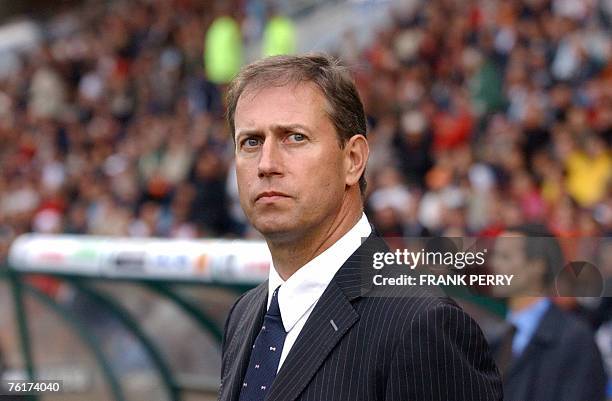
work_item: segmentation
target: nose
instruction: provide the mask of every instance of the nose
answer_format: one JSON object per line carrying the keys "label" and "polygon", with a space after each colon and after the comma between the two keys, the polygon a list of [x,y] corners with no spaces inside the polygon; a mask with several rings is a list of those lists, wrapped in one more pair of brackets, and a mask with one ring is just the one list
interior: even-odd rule
{"label": "nose", "polygon": [[265,140],[262,146],[258,166],[258,177],[261,178],[269,176],[278,175],[282,175],[282,156],[279,148],[275,141],[270,138]]}

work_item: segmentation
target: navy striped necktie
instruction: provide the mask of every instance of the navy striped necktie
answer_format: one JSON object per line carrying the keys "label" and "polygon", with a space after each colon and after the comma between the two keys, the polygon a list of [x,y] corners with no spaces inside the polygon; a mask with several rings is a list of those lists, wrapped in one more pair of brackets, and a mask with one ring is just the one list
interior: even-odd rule
{"label": "navy striped necktie", "polygon": [[270,305],[264,319],[262,327],[254,343],[239,399],[241,401],[260,401],[264,399],[270,388],[276,376],[285,339],[287,334],[284,329],[278,302],[278,287],[274,292],[272,296]]}

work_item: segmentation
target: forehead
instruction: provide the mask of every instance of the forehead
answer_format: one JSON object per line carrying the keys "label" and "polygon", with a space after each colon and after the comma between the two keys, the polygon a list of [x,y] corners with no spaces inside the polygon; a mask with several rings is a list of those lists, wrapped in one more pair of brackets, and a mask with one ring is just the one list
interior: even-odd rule
{"label": "forehead", "polygon": [[255,129],[274,124],[300,124],[315,127],[321,124],[331,123],[327,114],[327,100],[316,84],[312,83],[300,83],[287,85],[259,88],[246,88],[237,102],[234,120],[237,135],[241,129]]}
{"label": "forehead", "polygon": [[524,244],[525,238],[521,235],[516,233],[508,232],[504,232],[502,236],[497,239],[495,243],[495,251],[503,251],[515,253],[518,255],[522,255],[524,252]]}

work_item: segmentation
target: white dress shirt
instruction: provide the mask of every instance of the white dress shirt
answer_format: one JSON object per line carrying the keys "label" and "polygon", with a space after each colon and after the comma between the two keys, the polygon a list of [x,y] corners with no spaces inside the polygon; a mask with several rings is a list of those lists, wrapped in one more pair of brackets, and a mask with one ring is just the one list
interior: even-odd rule
{"label": "white dress shirt", "polygon": [[271,295],[279,285],[278,299],[284,328],[287,333],[282,352],[277,372],[281,367],[313,309],[336,273],[344,263],[360,246],[363,238],[368,237],[372,230],[366,216],[363,213],[361,218],[355,226],[329,248],[299,269],[286,281],[281,278],[272,264],[269,272],[268,309],[271,301]]}

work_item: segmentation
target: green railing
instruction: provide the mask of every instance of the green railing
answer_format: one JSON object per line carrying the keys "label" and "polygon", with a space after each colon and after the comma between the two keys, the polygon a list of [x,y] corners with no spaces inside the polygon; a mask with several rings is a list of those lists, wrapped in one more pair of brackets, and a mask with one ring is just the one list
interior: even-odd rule
{"label": "green railing", "polygon": [[[37,276],[49,277],[90,300],[109,314],[135,339],[144,351],[164,390],[163,399],[178,401],[185,399],[185,393],[217,393],[217,378],[183,379],[171,366],[154,337],[143,328],[134,314],[116,298],[100,287],[99,283],[126,283],[140,287],[169,302],[194,323],[195,327],[220,347],[223,333],[223,322],[199,306],[194,300],[177,290],[186,286],[205,289],[223,289],[235,297],[266,277],[263,265],[268,263],[265,244],[242,241],[190,241],[117,239],[94,237],[59,236],[55,237],[28,235],[14,242],[8,264],[0,266],[0,281],[6,282],[12,291],[16,334],[19,339],[24,370],[29,380],[41,379],[33,352],[29,313],[25,301],[29,296],[56,315],[64,325],[76,335],[91,354],[104,379],[112,399],[119,401],[129,401],[120,376],[102,348],[99,336],[78,314],[34,285],[30,278]],[[236,252],[244,253],[248,247],[248,256],[257,263],[246,265],[237,259]],[[77,267],[85,254],[88,258],[81,268]],[[30,400],[38,400],[37,396],[30,396]]]}
{"label": "green railing", "polygon": [[[5,265],[0,274],[0,280],[6,280],[11,287],[13,300],[17,334],[19,338],[26,373],[29,379],[34,380],[38,377],[31,346],[31,333],[28,323],[28,312],[23,298],[30,296],[46,307],[74,332],[92,353],[108,385],[114,400],[119,401],[127,400],[118,377],[111,367],[109,360],[104,354],[94,332],[76,316],[47,294],[28,282],[28,278],[31,274],[16,271]],[[179,401],[183,399],[182,391],[215,392],[214,383],[205,383],[197,388],[190,384],[179,381],[153,339],[142,329],[132,314],[118,302],[104,292],[92,287],[91,283],[106,279],[73,276],[65,274],[46,274],[45,275],[59,280],[86,295],[117,318],[123,325],[139,342],[146,351],[165,388],[168,400]],[[220,345],[222,340],[223,328],[214,319],[188,299],[177,292],[166,282],[151,280],[140,281],[132,279],[122,279],[122,281],[133,282],[151,290],[174,304],[196,323],[199,328],[206,333]],[[223,285],[230,291],[241,293],[251,287],[243,285]],[[36,396],[31,396],[31,400],[37,400]]]}

